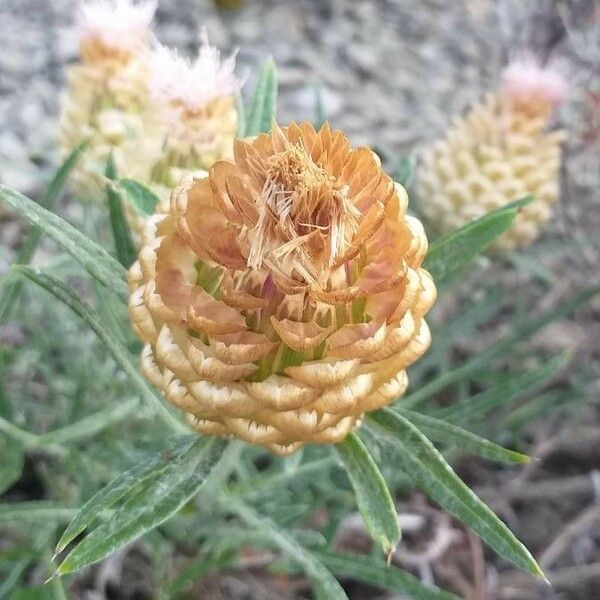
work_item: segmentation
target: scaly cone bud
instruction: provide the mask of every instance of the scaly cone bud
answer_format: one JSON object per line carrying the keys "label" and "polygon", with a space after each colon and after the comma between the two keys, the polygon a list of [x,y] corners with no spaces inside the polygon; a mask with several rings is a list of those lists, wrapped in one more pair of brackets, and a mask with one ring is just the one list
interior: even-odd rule
{"label": "scaly cone bud", "polygon": [[[150,56],[149,89],[151,101],[145,119],[145,130],[142,142],[137,144],[133,152],[124,148],[123,157],[125,171],[150,185],[162,200],[167,201],[171,190],[185,175],[198,175],[211,167],[216,160],[232,157],[233,142],[238,123],[235,98],[243,82],[235,75],[235,53],[221,61],[219,50],[209,44],[207,32],[203,30],[200,37],[201,43],[197,58],[191,61],[179,55],[176,50],[157,45]],[[146,218],[134,212],[130,206],[127,214],[132,231],[139,237]]]}
{"label": "scaly cone bud", "polygon": [[192,426],[204,434],[237,437],[285,455],[309,442],[337,443],[360,423],[364,413],[383,406],[402,395],[407,386],[406,368],[427,350],[431,338],[424,317],[436,298],[436,288],[429,274],[420,267],[428,249],[422,223],[406,214],[408,198],[405,190],[383,173],[378,158],[367,148],[352,149],[346,137],[326,124],[318,132],[308,123],[274,126],[272,133],[235,141],[233,161],[218,161],[207,176],[185,181],[172,193],[170,211],[150,217],[145,229],[139,259],[130,269],[130,314],[134,329],[146,345],[141,359],[145,375],[176,406],[185,411]]}
{"label": "scaly cone bud", "polygon": [[555,69],[538,67],[532,59],[514,61],[504,70],[502,87],[497,93],[488,95],[483,102],[473,107],[465,117],[456,121],[444,140],[438,142],[424,152],[418,178],[418,188],[423,212],[433,227],[443,234],[491,211],[527,195],[533,195],[534,201],[520,211],[513,226],[494,243],[496,249],[506,249],[526,246],[536,239],[551,216],[551,207],[558,200],[561,143],[564,139],[563,131],[547,132],[553,109],[565,100],[567,91],[566,82]]}
{"label": "scaly cone bud", "polygon": [[135,4],[130,0],[90,0],[81,4],[77,13],[77,25],[80,53],[80,61],[70,68],[68,74],[68,87],[63,101],[59,140],[62,154],[66,155],[84,138],[90,138],[90,144],[73,177],[73,186],[79,198],[86,200],[100,200],[103,196],[102,176],[109,154],[127,141],[141,136],[141,114],[147,103],[147,74],[145,54],[150,37],[150,30],[156,6],[156,1],[146,1]]}

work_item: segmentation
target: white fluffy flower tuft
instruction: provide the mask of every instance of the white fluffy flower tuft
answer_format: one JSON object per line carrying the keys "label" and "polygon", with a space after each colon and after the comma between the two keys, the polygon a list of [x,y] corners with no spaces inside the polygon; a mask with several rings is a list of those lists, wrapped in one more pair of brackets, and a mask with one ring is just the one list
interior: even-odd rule
{"label": "white fluffy flower tuft", "polygon": [[97,40],[104,46],[121,50],[136,50],[145,40],[148,35],[153,20],[157,5],[157,0],[143,0],[136,4],[131,0],[87,0],[80,4],[77,16],[79,37],[82,42]]}
{"label": "white fluffy flower tuft", "polygon": [[159,45],[153,51],[150,60],[150,94],[160,103],[182,107],[193,111],[201,109],[214,99],[237,94],[243,82],[235,75],[235,53],[221,62],[219,49],[209,44],[205,29],[201,35],[201,44],[197,58],[193,60],[180,56],[176,50]]}
{"label": "white fluffy flower tuft", "polygon": [[541,67],[533,57],[524,57],[510,63],[503,72],[503,90],[517,100],[534,99],[541,99],[554,106],[558,106],[566,99],[568,92],[568,83],[562,74],[553,66]]}

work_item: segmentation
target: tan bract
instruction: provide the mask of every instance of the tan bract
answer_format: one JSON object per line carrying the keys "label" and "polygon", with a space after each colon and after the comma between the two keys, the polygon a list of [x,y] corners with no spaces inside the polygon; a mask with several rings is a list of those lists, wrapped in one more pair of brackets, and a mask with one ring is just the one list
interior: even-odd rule
{"label": "tan bract", "polygon": [[421,266],[428,244],[420,221],[406,215],[408,199],[405,190],[382,172],[378,158],[367,148],[351,149],[346,137],[325,125],[318,133],[306,122],[260,135],[251,141],[235,140],[233,161],[218,161],[206,176],[185,181],[172,193],[170,211],[152,216],[145,227],[139,259],[130,269],[130,316],[137,335],[146,343],[142,358],[143,371],[174,405],[186,412],[192,427],[205,434],[237,437],[285,455],[309,442],[337,443],[360,424],[363,414],[385,405],[403,394],[407,386],[406,368],[425,352],[431,339],[424,317],[436,298],[435,284]]}
{"label": "tan bract", "polygon": [[445,137],[424,152],[418,174],[418,189],[421,207],[432,227],[444,234],[530,193],[535,200],[521,210],[512,227],[495,242],[494,247],[500,249],[521,247],[529,244],[538,237],[545,223],[551,218],[552,206],[559,197],[559,174],[561,155],[561,142],[565,139],[562,131],[547,133],[553,103],[539,96],[521,95],[517,97],[506,92],[489,96],[471,110],[467,116],[456,121]]}
{"label": "tan bract", "polygon": [[155,3],[147,2],[134,5],[128,0],[116,0],[112,3],[98,0],[83,4],[79,13],[80,49],[80,61],[69,69],[67,90],[63,98],[59,138],[61,153],[65,156],[80,142],[87,137],[90,141],[89,147],[79,162],[72,179],[74,190],[81,200],[100,200],[103,196],[103,174],[109,155],[130,140],[139,139],[142,134],[142,113],[147,103],[147,69],[145,55]]}

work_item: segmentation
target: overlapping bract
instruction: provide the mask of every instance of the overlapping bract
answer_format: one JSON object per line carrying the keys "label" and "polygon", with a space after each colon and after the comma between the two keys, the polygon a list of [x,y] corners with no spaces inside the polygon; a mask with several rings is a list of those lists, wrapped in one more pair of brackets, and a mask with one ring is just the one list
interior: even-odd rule
{"label": "overlapping bract", "polygon": [[566,92],[564,82],[556,72],[538,67],[532,62],[511,64],[505,72],[503,89],[495,94],[490,94],[463,118],[456,121],[444,139],[434,144],[424,152],[418,178],[418,188],[423,212],[434,228],[443,233],[453,230],[472,220],[522,197],[532,195],[535,200],[522,209],[513,226],[495,242],[494,247],[500,249],[515,248],[527,245],[536,239],[552,214],[552,205],[558,200],[561,145],[565,134],[561,131],[547,132],[553,108],[563,100]]}
{"label": "overlapping bract", "polygon": [[129,0],[113,0],[109,2],[94,0],[81,4],[78,16],[78,25],[80,40],[80,60],[68,70],[68,86],[64,97],[60,124],[59,145],[65,157],[83,138],[89,138],[89,146],[73,175],[72,182],[77,196],[84,200],[100,200],[103,196],[102,176],[110,153],[132,139],[139,139],[142,134],[142,112],[146,109],[148,95],[146,53],[150,30],[156,2],[142,2],[135,4]]}
{"label": "overlapping bract", "polygon": [[146,344],[142,359],[144,372],[174,405],[185,411],[193,427],[206,434],[238,437],[284,455],[309,442],[337,443],[359,424],[364,413],[379,408],[402,394],[407,386],[406,368],[426,351],[431,337],[424,316],[436,298],[435,286],[429,274],[420,267],[428,248],[421,222],[405,214],[408,201],[405,190],[382,172],[378,159],[368,148],[351,149],[346,136],[325,126],[318,132],[309,124],[291,125],[248,141],[235,140],[233,161],[218,161],[207,176],[183,182],[172,194],[170,211],[152,216],[146,226],[139,258],[130,270],[130,314],[135,331]]}

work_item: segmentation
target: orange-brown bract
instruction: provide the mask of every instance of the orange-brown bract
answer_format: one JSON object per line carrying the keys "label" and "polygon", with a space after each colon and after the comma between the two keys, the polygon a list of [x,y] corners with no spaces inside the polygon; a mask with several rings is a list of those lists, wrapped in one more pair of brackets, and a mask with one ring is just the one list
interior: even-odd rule
{"label": "orange-brown bract", "polygon": [[308,442],[337,443],[360,423],[364,413],[385,405],[402,394],[407,386],[406,368],[427,350],[431,337],[424,316],[435,300],[437,290],[429,274],[421,268],[428,244],[420,221],[406,214],[408,199],[404,189],[383,173],[378,158],[367,148],[351,149],[346,136],[325,126],[317,132],[307,123],[281,128],[275,124],[272,133],[234,142],[234,160],[216,162],[207,177],[186,180],[172,193],[170,211],[152,216],[145,229],[139,259],[130,270],[130,314],[135,331],[146,344],[142,357],[143,371],[171,403],[185,411],[194,429],[206,434],[238,437],[286,455]]}

